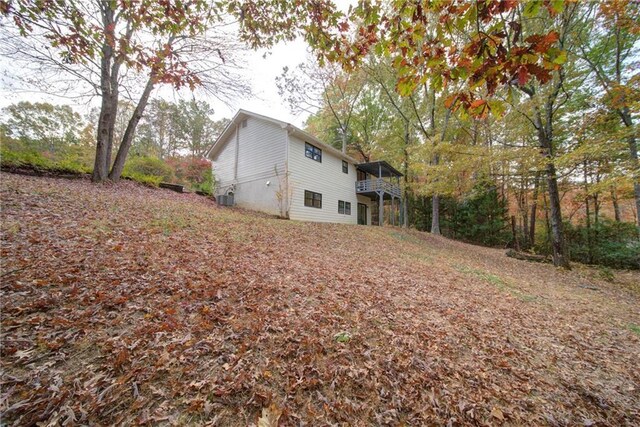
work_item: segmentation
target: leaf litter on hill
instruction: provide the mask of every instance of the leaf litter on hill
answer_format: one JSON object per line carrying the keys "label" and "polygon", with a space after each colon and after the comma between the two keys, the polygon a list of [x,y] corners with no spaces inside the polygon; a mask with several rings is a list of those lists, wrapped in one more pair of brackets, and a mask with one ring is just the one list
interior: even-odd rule
{"label": "leaf litter on hill", "polygon": [[[400,229],[284,221],[238,209],[219,208],[207,198],[146,188],[128,182],[100,187],[88,182],[1,174],[2,221],[1,346],[2,420],[9,425],[52,424],[265,425],[587,425],[640,425],[640,338],[629,325],[640,325],[639,296],[631,284],[640,280],[636,272],[619,273],[614,284],[599,279],[597,272],[582,267],[570,272],[504,257],[503,252]],[[579,286],[586,280],[599,288],[597,293]]]}

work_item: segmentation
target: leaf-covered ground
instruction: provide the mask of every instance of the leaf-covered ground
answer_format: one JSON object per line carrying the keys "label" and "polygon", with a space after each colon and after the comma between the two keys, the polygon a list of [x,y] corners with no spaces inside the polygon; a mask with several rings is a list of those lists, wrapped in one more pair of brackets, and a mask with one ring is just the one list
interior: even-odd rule
{"label": "leaf-covered ground", "polygon": [[84,181],[26,177],[2,173],[0,183],[2,207],[2,362],[0,407],[3,423],[19,425],[54,424],[253,425],[431,425],[640,425],[640,276],[636,273],[617,273],[613,284],[600,279],[597,270],[579,267],[570,272],[506,258],[501,250],[486,249],[401,229],[292,222],[217,206],[206,198],[150,189],[126,182],[115,186],[96,186]]}

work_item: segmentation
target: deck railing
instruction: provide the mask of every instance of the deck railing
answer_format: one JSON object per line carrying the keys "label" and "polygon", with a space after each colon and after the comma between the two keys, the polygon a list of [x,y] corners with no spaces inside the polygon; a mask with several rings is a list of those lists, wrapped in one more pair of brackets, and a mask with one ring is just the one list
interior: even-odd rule
{"label": "deck railing", "polygon": [[363,193],[372,192],[383,191],[395,197],[401,197],[401,191],[400,187],[392,183],[381,178],[375,178],[373,179],[356,181],[356,193]]}

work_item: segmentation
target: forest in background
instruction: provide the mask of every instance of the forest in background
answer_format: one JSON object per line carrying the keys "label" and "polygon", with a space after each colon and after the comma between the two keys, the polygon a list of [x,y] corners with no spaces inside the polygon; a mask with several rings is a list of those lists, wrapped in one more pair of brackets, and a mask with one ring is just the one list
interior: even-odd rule
{"label": "forest in background", "polygon": [[546,73],[535,66],[520,68],[513,81],[495,90],[491,96],[474,100],[467,109],[460,107],[458,94],[465,89],[478,89],[479,81],[444,83],[442,78],[424,82],[404,93],[396,63],[385,55],[371,52],[358,70],[347,72],[336,66],[320,66],[312,59],[293,69],[284,69],[276,84],[293,112],[310,112],[306,130],[339,149],[345,144],[348,152],[362,161],[386,159],[404,173],[404,221],[415,228],[461,240],[496,247],[507,247],[543,254],[553,254],[553,231],[548,169],[551,164],[562,220],[562,231],[570,260],[619,268],[640,268],[640,242],[637,192],[640,169],[637,162],[638,114],[640,108],[639,31],[637,3],[607,2],[570,4],[560,15],[524,19],[518,33],[549,29],[548,37],[528,36],[541,51],[557,41],[559,50],[546,84],[526,83],[529,73]]}
{"label": "forest in background", "polygon": [[[161,99],[152,99],[147,109],[131,147],[131,153],[125,165],[123,176],[145,184],[157,186],[161,182],[183,184],[194,190],[212,194],[214,184],[211,163],[204,157],[204,153],[227,124],[227,119],[212,120],[213,109],[206,101],[186,100],[171,102]],[[2,141],[2,165],[6,167],[37,167],[71,173],[92,173],[95,153],[95,120],[98,113],[95,108],[83,116],[67,105],[55,105],[47,103],[33,103],[24,101],[4,108],[0,117],[0,137]],[[119,120],[115,126],[116,140],[120,140],[127,126],[126,120]],[[130,112],[135,108],[130,102],[122,101],[119,106],[120,111]],[[115,145],[112,149],[114,157],[119,147]]]}
{"label": "forest in background", "polygon": [[[51,71],[41,79],[52,86],[52,76],[68,75],[67,88],[79,81],[101,97],[102,104],[79,139],[96,149],[92,168],[88,156],[72,154],[73,160],[56,157],[55,150],[32,157],[35,162],[79,163],[97,182],[118,180],[121,175],[156,182],[143,177],[153,166],[160,170],[178,154],[189,153],[193,163],[201,154],[207,126],[194,126],[199,110],[208,108],[194,101],[162,106],[163,100],[149,100],[154,88],[164,83],[177,89],[203,87],[219,99],[231,100],[251,93],[249,87],[233,73],[240,44],[255,49],[303,35],[316,57],[294,69],[284,69],[276,84],[293,111],[310,112],[307,129],[326,142],[339,146],[363,161],[387,159],[404,173],[404,222],[419,229],[475,243],[552,255],[555,265],[569,267],[569,260],[622,268],[639,268],[640,184],[637,146],[640,76],[638,72],[639,6],[631,1],[583,2],[540,1],[424,3],[414,2],[383,3],[362,1],[345,13],[330,2],[320,4],[268,1],[206,3],[199,0],[188,10],[152,2],[126,3],[106,2],[93,9],[79,10],[63,2],[45,11],[35,3],[24,0],[0,3],[0,12],[13,18],[15,28],[4,28],[4,56],[39,65],[33,69]],[[4,146],[18,150],[3,152],[3,162],[21,161],[17,153],[37,139],[27,131],[21,135],[15,120],[3,126]],[[216,31],[234,21],[239,24],[238,37]],[[139,101],[128,104],[121,102],[120,90],[139,95]],[[181,178],[176,165],[170,172],[154,172],[164,180]],[[60,58],[36,45],[39,37],[58,51]],[[153,45],[136,32],[145,29],[157,36]],[[70,34],[59,30],[58,22],[68,22]],[[188,135],[192,129],[200,129],[200,136]]]}

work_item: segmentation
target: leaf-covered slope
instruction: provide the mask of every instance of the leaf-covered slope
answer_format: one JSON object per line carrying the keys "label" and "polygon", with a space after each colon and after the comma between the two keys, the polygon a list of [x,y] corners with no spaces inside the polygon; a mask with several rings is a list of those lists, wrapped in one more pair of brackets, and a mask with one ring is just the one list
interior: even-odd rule
{"label": "leaf-covered slope", "polygon": [[124,423],[237,425],[270,424],[420,425],[569,424],[633,425],[640,423],[640,373],[636,366],[640,352],[639,274],[617,274],[617,283],[600,282],[592,269],[567,272],[504,257],[502,252],[399,229],[292,222],[222,207],[204,198],[122,183],[117,186],[96,186],[86,182],[2,174],[2,359],[3,421],[20,426],[38,421],[96,424]]}

